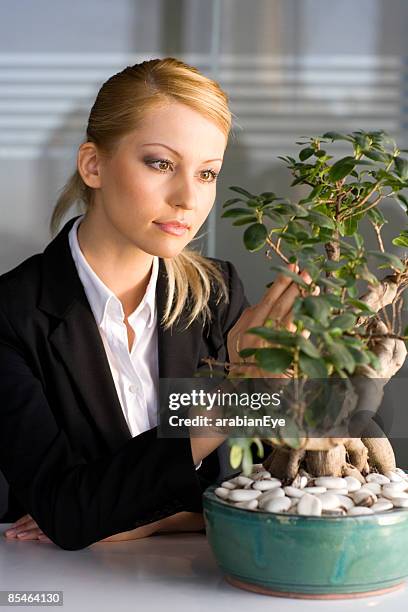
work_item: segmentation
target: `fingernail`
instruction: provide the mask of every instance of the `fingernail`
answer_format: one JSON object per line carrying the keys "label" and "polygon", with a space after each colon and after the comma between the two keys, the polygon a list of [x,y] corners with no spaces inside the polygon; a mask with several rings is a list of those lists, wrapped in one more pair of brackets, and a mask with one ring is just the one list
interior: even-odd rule
{"label": "fingernail", "polygon": [[14,536],[16,534],[16,530],[11,528],[7,530],[6,529],[5,534],[7,536]]}
{"label": "fingernail", "polygon": [[25,537],[23,536],[27,535],[28,532],[24,531],[20,532],[17,535],[17,537]]}

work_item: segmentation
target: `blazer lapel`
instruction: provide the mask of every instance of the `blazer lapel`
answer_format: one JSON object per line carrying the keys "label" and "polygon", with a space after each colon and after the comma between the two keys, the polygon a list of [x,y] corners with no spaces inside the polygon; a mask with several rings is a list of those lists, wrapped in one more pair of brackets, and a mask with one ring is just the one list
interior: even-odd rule
{"label": "blazer lapel", "polygon": [[[77,216],[68,222],[43,252],[43,282],[39,305],[40,309],[59,320],[50,336],[49,340],[64,363],[72,379],[73,383],[78,389],[97,428],[113,451],[125,443],[131,436],[117,394],[103,343],[83,287],[78,275],[69,247],[68,234]],[[197,320],[185,331],[186,317],[184,313],[170,329],[165,330],[160,322],[164,312],[167,292],[167,274],[164,262],[160,257],[156,293],[159,378],[193,378],[197,370],[202,329]]]}
{"label": "blazer lapel", "polygon": [[103,343],[91,309],[71,255],[68,239],[68,233],[77,217],[69,221],[45,250],[43,256],[43,282],[39,308],[60,320],[51,334],[49,340],[67,368],[74,384],[79,391],[95,424],[112,451],[116,450],[132,437],[121,408]]}

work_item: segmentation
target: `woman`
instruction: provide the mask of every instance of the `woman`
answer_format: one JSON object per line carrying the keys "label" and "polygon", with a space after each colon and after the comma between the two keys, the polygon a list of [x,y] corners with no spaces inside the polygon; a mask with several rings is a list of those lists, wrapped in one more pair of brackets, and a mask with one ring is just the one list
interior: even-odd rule
{"label": "woman", "polygon": [[[85,213],[68,221],[42,254],[34,255],[0,278],[0,467],[10,484],[9,517],[19,520],[7,537],[50,540],[66,550],[79,549],[98,541],[137,538],[165,529],[203,529],[201,493],[217,477],[219,466],[216,450],[223,438],[162,439],[157,437],[157,388],[159,378],[193,377],[203,358],[210,356],[222,361],[239,362],[238,350],[259,342],[243,331],[268,319],[278,319],[290,329],[291,309],[299,290],[286,276],[279,276],[258,305],[249,308],[241,282],[232,263],[204,257],[186,248],[205,221],[215,201],[216,186],[232,122],[227,97],[217,83],[200,74],[198,70],[172,57],[128,67],[104,83],[91,110],[85,142],[78,148],[77,169],[61,193],[50,222],[54,232],[75,201],[83,202]],[[257,376],[268,375],[249,364],[240,372]]]}

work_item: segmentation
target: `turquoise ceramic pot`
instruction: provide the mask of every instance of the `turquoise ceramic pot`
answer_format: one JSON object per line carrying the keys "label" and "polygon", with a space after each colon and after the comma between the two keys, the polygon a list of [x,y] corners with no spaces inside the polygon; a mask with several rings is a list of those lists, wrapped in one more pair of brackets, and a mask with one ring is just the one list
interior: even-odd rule
{"label": "turquoise ceramic pot", "polygon": [[218,564],[228,580],[237,586],[271,594],[299,597],[333,597],[357,596],[369,592],[384,592],[401,586],[408,575],[408,509],[400,509],[377,514],[348,517],[310,517],[279,513],[275,514],[234,508],[216,497],[214,493],[215,486],[211,486],[204,493],[204,515],[208,539]]}

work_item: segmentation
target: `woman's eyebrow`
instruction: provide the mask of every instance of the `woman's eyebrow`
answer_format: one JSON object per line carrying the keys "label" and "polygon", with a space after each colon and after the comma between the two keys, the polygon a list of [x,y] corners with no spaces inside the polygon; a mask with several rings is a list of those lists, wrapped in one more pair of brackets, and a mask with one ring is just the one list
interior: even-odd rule
{"label": "woman's eyebrow", "polygon": [[[167,148],[180,158],[182,158],[182,156],[175,150],[169,146],[162,143],[156,143],[146,143],[141,146],[145,146],[156,145],[161,146]],[[223,159],[221,158],[213,158],[215,159],[210,159],[203,162],[203,163],[207,163],[213,161],[221,161],[222,163]]]}

